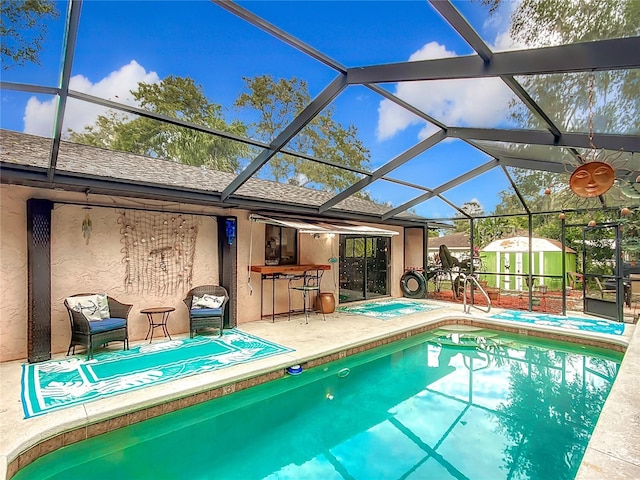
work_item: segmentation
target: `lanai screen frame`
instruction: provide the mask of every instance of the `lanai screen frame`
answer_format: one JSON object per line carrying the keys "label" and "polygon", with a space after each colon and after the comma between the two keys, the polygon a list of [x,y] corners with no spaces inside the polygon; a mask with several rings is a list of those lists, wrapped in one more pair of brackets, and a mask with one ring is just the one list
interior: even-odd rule
{"label": "lanai screen frame", "polygon": [[[473,215],[446,198],[445,192],[494,168],[501,168],[522,205],[522,214],[531,217],[532,213],[507,168],[512,167],[558,173],[565,173],[566,165],[543,158],[535,159],[500,154],[493,149],[488,150],[479,142],[488,141],[546,146],[566,149],[569,154],[577,159],[579,149],[588,149],[590,145],[588,134],[562,131],[516,80],[515,76],[634,69],[640,69],[640,37],[621,38],[515,51],[493,52],[450,1],[429,0],[430,4],[475,51],[475,55],[389,64],[347,67],[234,2],[223,0],[211,0],[215,4],[335,71],[337,76],[281,131],[268,143],[201,126],[120,103],[71,90],[69,86],[83,0],[71,0],[66,16],[64,49],[59,86],[48,87],[12,82],[0,82],[1,89],[53,95],[58,98],[53,136],[46,178],[33,179],[33,172],[25,172],[31,183],[65,185],[78,191],[81,182],[73,182],[56,170],[67,99],[74,99],[244,143],[263,149],[222,192],[211,192],[208,199],[212,205],[257,209],[255,203],[236,195],[238,189],[258,172],[276,153],[285,153],[308,160],[357,173],[363,178],[318,207],[270,204],[271,209],[282,213],[313,214],[318,217],[351,219],[376,223],[415,226],[438,220],[407,215],[408,210],[436,196],[457,211],[457,219],[487,218],[496,215]],[[394,158],[373,172],[352,168],[288,149],[287,143],[350,85],[361,85],[438,127],[438,131]],[[448,126],[382,88],[381,83],[451,79],[470,79],[487,77],[499,78],[546,127],[546,131]],[[428,188],[388,177],[389,173],[418,155],[448,138],[459,139],[488,155],[491,160],[434,188]],[[422,194],[382,214],[337,212],[335,206],[380,178],[422,190]],[[640,154],[640,136],[595,133],[592,140],[600,148],[623,151],[633,154]],[[157,189],[158,199],[164,199],[170,187]],[[639,200],[630,200],[630,207],[640,206]],[[600,201],[602,208],[609,208],[602,196]],[[12,179],[20,178],[20,173],[12,172]],[[124,183],[119,188],[128,189]]]}

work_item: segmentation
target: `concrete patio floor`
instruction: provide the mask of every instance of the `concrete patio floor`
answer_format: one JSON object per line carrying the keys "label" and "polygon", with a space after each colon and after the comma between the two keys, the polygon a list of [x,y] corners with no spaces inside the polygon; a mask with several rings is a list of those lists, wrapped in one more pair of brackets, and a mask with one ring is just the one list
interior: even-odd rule
{"label": "concrete patio floor", "polygon": [[640,479],[640,453],[637,446],[640,439],[640,405],[636,400],[640,387],[640,335],[633,324],[625,324],[625,333],[620,336],[561,330],[557,328],[546,328],[487,318],[501,309],[493,309],[489,315],[476,310],[470,315],[463,314],[461,305],[428,300],[442,308],[383,321],[374,318],[334,312],[324,322],[321,315],[311,315],[307,325],[303,316],[295,316],[289,321],[284,317],[241,324],[237,329],[294,349],[294,351],[118,395],[25,420],[20,395],[21,361],[0,363],[0,478],[10,478],[21,464],[26,464],[45,453],[77,440],[77,435],[85,434],[93,427],[103,430],[92,432],[89,436],[124,426],[147,417],[169,411],[190,404],[184,400],[204,395],[218,386],[223,393],[232,393],[236,385],[261,375],[277,374],[281,376],[288,365],[301,364],[334,354],[341,356],[347,349],[408,332],[444,321],[460,320],[465,322],[476,321],[501,327],[516,328],[523,333],[527,331],[545,331],[557,338],[567,338],[571,333],[593,341],[608,341],[628,347],[618,376],[602,412],[577,476],[578,480]]}

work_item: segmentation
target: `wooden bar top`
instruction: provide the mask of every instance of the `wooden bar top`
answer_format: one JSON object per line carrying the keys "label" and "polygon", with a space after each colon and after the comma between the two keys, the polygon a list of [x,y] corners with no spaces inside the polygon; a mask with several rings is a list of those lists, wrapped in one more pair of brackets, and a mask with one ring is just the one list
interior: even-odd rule
{"label": "wooden bar top", "polygon": [[251,271],[263,274],[283,274],[297,272],[302,272],[314,270],[331,270],[331,264],[306,264],[302,265],[251,265]]}

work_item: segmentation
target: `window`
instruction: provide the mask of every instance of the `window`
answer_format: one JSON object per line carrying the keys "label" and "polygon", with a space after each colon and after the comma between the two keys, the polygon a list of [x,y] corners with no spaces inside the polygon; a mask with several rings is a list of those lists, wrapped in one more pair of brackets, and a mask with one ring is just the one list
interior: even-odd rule
{"label": "window", "polygon": [[297,229],[267,224],[265,226],[265,265],[283,265],[296,264],[297,260]]}

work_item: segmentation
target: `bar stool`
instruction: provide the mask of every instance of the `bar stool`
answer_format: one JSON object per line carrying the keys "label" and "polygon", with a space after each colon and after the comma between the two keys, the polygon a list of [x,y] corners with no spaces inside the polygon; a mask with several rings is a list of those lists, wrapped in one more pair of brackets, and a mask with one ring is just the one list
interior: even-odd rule
{"label": "bar stool", "polygon": [[[320,292],[320,285],[324,270],[319,270],[314,274],[307,272],[301,275],[295,275],[290,277],[288,287],[289,311],[289,319],[290,321],[292,311],[291,304],[291,294],[292,290],[302,292],[303,300],[303,311],[305,315],[305,323],[308,323],[308,311],[312,310],[311,301],[312,298],[317,298]],[[322,311],[323,318],[326,322],[326,319],[323,308]],[[311,294],[315,291],[315,296]]]}

